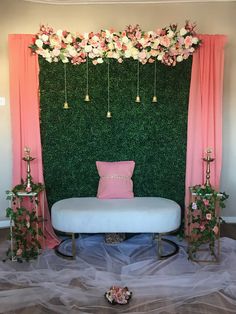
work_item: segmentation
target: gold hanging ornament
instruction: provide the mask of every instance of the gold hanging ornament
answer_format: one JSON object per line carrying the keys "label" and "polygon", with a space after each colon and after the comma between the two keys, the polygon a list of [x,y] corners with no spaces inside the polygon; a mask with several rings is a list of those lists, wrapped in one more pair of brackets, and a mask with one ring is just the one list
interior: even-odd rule
{"label": "gold hanging ornament", "polygon": [[154,94],[152,100],[153,103],[157,103],[156,88],[156,61],[155,59],[154,66]]}
{"label": "gold hanging ornament", "polygon": [[135,101],[136,103],[140,103],[141,102],[139,92],[140,79],[139,76],[139,60],[136,61],[138,62],[137,69],[137,92]]}
{"label": "gold hanging ornament", "polygon": [[87,55],[86,64],[86,93],[84,101],[86,102],[90,102],[89,91],[89,79],[88,68],[88,64],[89,60]]}
{"label": "gold hanging ornament", "polygon": [[66,62],[64,65],[64,93],[65,101],[63,107],[63,109],[68,109],[70,108],[68,103],[67,100],[67,75]]}
{"label": "gold hanging ornament", "polygon": [[112,118],[112,114],[110,110],[110,69],[109,60],[108,58],[108,63],[107,76],[108,74],[107,81],[108,85],[107,86],[107,112],[106,117],[108,118]]}

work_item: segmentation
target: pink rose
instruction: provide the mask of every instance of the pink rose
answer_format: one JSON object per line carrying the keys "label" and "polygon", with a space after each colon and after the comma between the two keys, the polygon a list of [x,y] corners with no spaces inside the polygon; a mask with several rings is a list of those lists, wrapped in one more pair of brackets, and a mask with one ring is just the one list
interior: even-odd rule
{"label": "pink rose", "polygon": [[32,187],[31,186],[27,186],[25,189],[26,192],[31,192],[32,191]]}
{"label": "pink rose", "polygon": [[218,226],[216,224],[213,229],[212,229],[215,234],[218,234],[219,230]]}
{"label": "pink rose", "polygon": [[203,202],[205,206],[208,206],[209,204],[209,200],[205,199],[203,199]]}
{"label": "pink rose", "polygon": [[211,213],[207,213],[206,215],[206,219],[209,220],[211,220],[212,216]]}
{"label": "pink rose", "polygon": [[201,224],[199,227],[201,231],[204,231],[205,229],[205,225]]}
{"label": "pink rose", "polygon": [[188,48],[192,45],[192,36],[187,36],[184,40],[185,47]]}
{"label": "pink rose", "polygon": [[22,253],[23,252],[21,248],[19,248],[16,253],[17,256],[20,256]]}
{"label": "pink rose", "polygon": [[169,47],[170,45],[170,39],[165,35],[166,36],[161,36],[160,39],[160,44],[165,47]]}

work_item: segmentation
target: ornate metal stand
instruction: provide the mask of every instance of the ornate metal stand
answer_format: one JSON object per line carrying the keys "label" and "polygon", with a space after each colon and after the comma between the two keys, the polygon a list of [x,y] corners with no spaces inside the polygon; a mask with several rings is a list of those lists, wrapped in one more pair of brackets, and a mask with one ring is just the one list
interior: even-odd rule
{"label": "ornate metal stand", "polygon": [[211,157],[212,150],[209,148],[207,149],[207,153],[206,157],[203,158],[203,162],[204,160],[207,164],[206,173],[206,177],[205,186],[211,186],[210,179],[210,163],[214,161],[216,159]]}

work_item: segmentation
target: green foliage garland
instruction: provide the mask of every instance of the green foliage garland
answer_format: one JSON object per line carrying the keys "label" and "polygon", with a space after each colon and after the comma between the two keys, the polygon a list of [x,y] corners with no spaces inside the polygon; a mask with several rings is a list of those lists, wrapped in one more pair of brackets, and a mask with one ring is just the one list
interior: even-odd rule
{"label": "green foliage garland", "polygon": [[55,202],[61,199],[71,197],[96,196],[99,177],[95,165],[96,160],[109,161],[134,160],[136,164],[133,178],[135,196],[158,196],[173,199],[183,206],[184,202],[187,122],[189,88],[191,73],[191,58],[171,68],[159,63],[157,65],[157,105],[151,102],[153,94],[154,64],[140,65],[140,90],[141,104],[135,103],[137,83],[137,62],[129,59],[120,64],[114,60],[110,60],[110,110],[113,114],[111,119],[106,119],[107,105],[107,63],[95,67],[89,62],[89,94],[92,102],[84,102],[84,97],[86,93],[86,63],[76,67],[71,64],[67,64],[67,92],[70,109],[63,111],[64,97],[64,69],[63,64],[56,63],[50,64],[40,57],[40,92],[41,114],[41,135],[43,150],[43,161],[47,195],[50,206]]}
{"label": "green foliage garland", "polygon": [[41,228],[42,218],[38,216],[36,208],[28,209],[29,205],[27,207],[20,205],[25,195],[29,194],[30,202],[36,206],[38,205],[38,200],[32,195],[36,195],[44,190],[44,186],[40,183],[36,184],[32,182],[32,189],[31,193],[25,193],[25,185],[21,184],[14,187],[12,191],[7,191],[7,199],[11,202],[12,206],[6,209],[6,217],[10,218],[12,224],[10,238],[14,245],[8,249],[6,255],[11,259],[15,259],[20,262],[23,260],[29,261],[29,260],[37,258],[41,245],[39,239],[43,239],[44,236]]}
{"label": "green foliage garland", "polygon": [[219,228],[221,220],[218,212],[218,208],[222,209],[225,208],[225,202],[228,196],[225,192],[218,192],[210,186],[202,185],[197,185],[191,188],[191,193],[195,194],[195,198],[194,202],[191,202],[189,206],[189,222],[188,224],[191,229],[190,242],[189,257],[195,257],[197,252],[202,244],[207,244],[209,247],[211,255],[215,255],[215,240],[219,238],[220,232]]}

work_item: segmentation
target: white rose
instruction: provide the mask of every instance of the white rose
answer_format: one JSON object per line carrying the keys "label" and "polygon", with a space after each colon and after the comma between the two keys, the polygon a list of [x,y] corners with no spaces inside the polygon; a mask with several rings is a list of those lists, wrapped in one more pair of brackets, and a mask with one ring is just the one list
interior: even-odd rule
{"label": "white rose", "polygon": [[97,64],[98,62],[99,64],[103,63],[103,59],[102,58],[98,58],[97,60]]}
{"label": "white rose", "polygon": [[171,30],[168,30],[167,37],[169,38],[173,38],[174,34],[175,33]]}
{"label": "white rose", "polygon": [[143,38],[142,37],[139,41],[140,44],[143,45],[145,44],[145,39]]}
{"label": "white rose", "polygon": [[153,47],[156,48],[158,47],[160,43],[159,39],[155,39],[154,42],[154,43]]}
{"label": "white rose", "polygon": [[99,54],[99,51],[96,47],[95,49],[94,47],[93,52],[95,55]]}
{"label": "white rose", "polygon": [[111,34],[109,30],[105,30],[106,35],[104,36],[107,38],[108,38],[112,35]]}
{"label": "white rose", "polygon": [[194,44],[198,44],[199,40],[197,37],[193,37],[192,40],[193,45]]}
{"label": "white rose", "polygon": [[45,51],[44,57],[47,58],[51,58],[51,54],[49,50],[47,48]]}
{"label": "white rose", "polygon": [[112,42],[108,44],[108,48],[111,50],[115,49],[114,48],[114,44]]}
{"label": "white rose", "polygon": [[86,47],[85,45],[85,52],[91,52],[92,50],[92,46],[91,45],[87,45]]}
{"label": "white rose", "polygon": [[68,53],[73,57],[75,57],[77,54],[77,52],[74,47],[69,46],[67,49]]}
{"label": "white rose", "polygon": [[53,61],[56,62],[58,62],[60,60],[56,57],[54,57]]}
{"label": "white rose", "polygon": [[163,59],[164,53],[160,53],[157,57],[158,60],[161,61]]}
{"label": "white rose", "polygon": [[66,37],[64,41],[67,43],[72,43],[73,39],[71,34],[67,34],[69,35]]}
{"label": "white rose", "polygon": [[183,61],[183,57],[180,55],[178,55],[176,59],[177,62],[182,62]]}
{"label": "white rose", "polygon": [[152,31],[148,31],[148,35],[150,36],[151,34],[151,36],[155,33]]}
{"label": "white rose", "polygon": [[130,58],[131,56],[131,51],[130,50],[126,50],[125,53],[125,58]]}
{"label": "white rose", "polygon": [[119,59],[119,54],[116,52],[113,53],[113,58],[118,59]]}
{"label": "white rose", "polygon": [[49,35],[43,34],[41,37],[41,38],[43,42],[47,42],[49,37],[47,36]]}
{"label": "white rose", "polygon": [[183,36],[187,34],[187,30],[185,28],[181,28],[180,31],[180,35]]}
{"label": "white rose", "polygon": [[122,37],[122,43],[127,44],[129,42],[129,38],[127,36],[123,36],[125,37]]}
{"label": "white rose", "polygon": [[41,39],[37,39],[35,42],[36,46],[40,48],[42,48],[43,44],[43,41]]}
{"label": "white rose", "polygon": [[56,49],[53,49],[51,53],[52,53],[52,56],[56,57],[60,55],[60,50],[55,48]]}
{"label": "white rose", "polygon": [[195,50],[192,46],[189,50],[189,52],[193,53]]}
{"label": "white rose", "polygon": [[83,35],[84,39],[89,39],[89,33],[84,33]]}
{"label": "white rose", "polygon": [[59,31],[58,29],[56,33],[59,37],[63,37],[62,36],[63,31],[59,29]]}
{"label": "white rose", "polygon": [[69,61],[69,59],[67,57],[63,56],[62,59],[61,59],[63,63],[68,63]]}
{"label": "white rose", "polygon": [[95,56],[95,54],[91,52],[89,54],[89,58],[93,59]]}
{"label": "white rose", "polygon": [[45,61],[48,61],[50,64],[52,62],[52,58],[50,57],[45,59],[47,60]]}
{"label": "white rose", "polygon": [[139,52],[136,48],[133,47],[131,50],[131,54],[134,59],[137,59]]}
{"label": "white rose", "polygon": [[97,37],[95,34],[92,38],[92,40],[96,42],[97,41],[99,41],[98,35]]}

